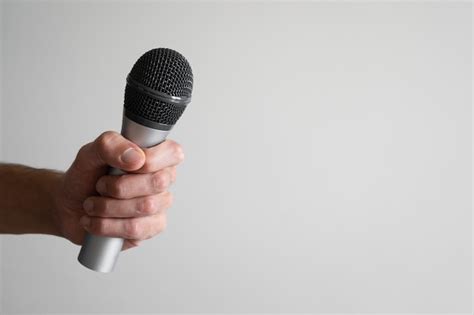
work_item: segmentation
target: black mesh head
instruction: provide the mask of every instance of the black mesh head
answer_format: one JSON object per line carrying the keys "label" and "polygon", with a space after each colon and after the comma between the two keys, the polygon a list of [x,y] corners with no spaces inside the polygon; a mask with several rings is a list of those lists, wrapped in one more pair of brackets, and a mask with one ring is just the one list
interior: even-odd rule
{"label": "black mesh head", "polygon": [[191,68],[188,62],[182,55],[175,51],[167,48],[157,48],[147,52],[138,59],[134,65],[128,77],[125,92],[124,106],[126,111],[132,118],[143,119],[152,123],[168,125],[172,126],[179,119],[191,97],[193,82],[193,76]]}

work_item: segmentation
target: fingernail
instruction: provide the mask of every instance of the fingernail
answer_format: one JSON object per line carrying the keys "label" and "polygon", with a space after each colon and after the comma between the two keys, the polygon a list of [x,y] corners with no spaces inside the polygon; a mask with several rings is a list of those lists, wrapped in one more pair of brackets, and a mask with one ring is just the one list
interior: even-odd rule
{"label": "fingernail", "polygon": [[89,226],[91,221],[90,217],[86,216],[84,216],[80,219],[79,223],[84,227],[88,227]]}
{"label": "fingernail", "polygon": [[92,200],[90,199],[86,199],[83,204],[83,206],[84,210],[88,213],[91,213],[93,209],[94,204]]}
{"label": "fingernail", "polygon": [[129,164],[134,164],[138,163],[142,160],[143,156],[143,154],[137,150],[133,148],[129,148],[121,155],[121,159],[124,163]]}

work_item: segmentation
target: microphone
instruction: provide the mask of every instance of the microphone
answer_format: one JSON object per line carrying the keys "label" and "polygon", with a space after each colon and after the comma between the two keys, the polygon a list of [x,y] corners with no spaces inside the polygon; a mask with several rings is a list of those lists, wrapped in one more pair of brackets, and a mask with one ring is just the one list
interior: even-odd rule
{"label": "microphone", "polygon": [[[188,62],[180,53],[168,48],[156,48],[145,53],[137,60],[127,78],[125,92],[123,118],[121,134],[126,138],[143,148],[151,147],[163,142],[170,131],[182,114],[191,99],[193,84],[193,77],[192,70]],[[120,238],[100,236],[87,233],[77,260],[86,267],[92,270],[105,273],[113,270],[123,245],[124,240]],[[108,174],[115,175],[121,175],[126,172],[111,167]]]}

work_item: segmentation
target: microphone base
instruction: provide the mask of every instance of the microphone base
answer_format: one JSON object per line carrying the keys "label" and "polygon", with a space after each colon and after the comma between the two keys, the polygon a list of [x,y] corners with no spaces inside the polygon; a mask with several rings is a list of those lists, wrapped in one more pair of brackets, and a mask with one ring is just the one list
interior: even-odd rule
{"label": "microphone base", "polygon": [[120,238],[109,237],[86,234],[84,241],[83,247],[82,247],[78,257],[78,261],[87,268],[97,272],[108,273],[113,271],[120,252],[123,246],[124,240]]}

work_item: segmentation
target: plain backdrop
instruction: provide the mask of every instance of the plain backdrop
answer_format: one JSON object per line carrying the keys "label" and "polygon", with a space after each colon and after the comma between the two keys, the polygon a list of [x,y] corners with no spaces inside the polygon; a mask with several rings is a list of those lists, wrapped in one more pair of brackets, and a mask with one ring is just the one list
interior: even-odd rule
{"label": "plain backdrop", "polygon": [[187,155],[173,189],[176,204],[169,210],[168,229],[160,236],[122,254],[114,274],[93,273],[77,263],[78,247],[63,239],[47,235],[2,236],[2,304],[4,313],[199,312],[395,312],[470,313],[471,304],[471,65],[471,3],[442,2],[395,3],[293,2],[12,2],[2,3],[2,89],[1,128],[2,160],[44,168],[67,169],[79,148],[106,130],[120,130],[125,78],[137,57],[153,47],[169,47],[180,51],[192,64],[195,76],[194,99],[170,136],[182,144]]}

